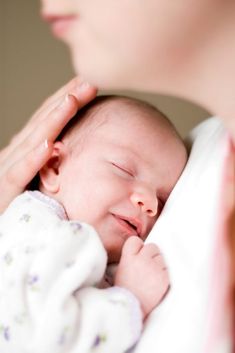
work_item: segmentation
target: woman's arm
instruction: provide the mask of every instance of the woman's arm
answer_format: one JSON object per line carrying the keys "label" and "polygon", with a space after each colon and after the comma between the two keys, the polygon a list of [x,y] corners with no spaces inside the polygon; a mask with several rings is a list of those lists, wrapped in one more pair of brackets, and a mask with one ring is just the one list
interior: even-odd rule
{"label": "woman's arm", "polygon": [[52,150],[52,144],[63,128],[67,123],[75,114],[78,110],[94,98],[96,94],[96,89],[85,82],[78,78],[75,78],[46,100],[24,127],[10,142],[0,153],[0,213],[3,212],[10,202],[19,194],[23,191],[39,170],[46,162],[50,157]]}

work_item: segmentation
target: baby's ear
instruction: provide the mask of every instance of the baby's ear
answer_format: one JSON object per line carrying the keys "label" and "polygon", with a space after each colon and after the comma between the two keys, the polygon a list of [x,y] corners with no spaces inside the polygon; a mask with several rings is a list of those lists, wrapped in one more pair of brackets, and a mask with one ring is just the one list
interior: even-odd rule
{"label": "baby's ear", "polygon": [[54,143],[53,150],[52,154],[50,158],[44,166],[39,172],[40,179],[39,188],[42,192],[48,193],[51,194],[55,194],[59,192],[60,187],[61,167],[66,155],[67,149],[67,147],[60,141],[58,141]]}

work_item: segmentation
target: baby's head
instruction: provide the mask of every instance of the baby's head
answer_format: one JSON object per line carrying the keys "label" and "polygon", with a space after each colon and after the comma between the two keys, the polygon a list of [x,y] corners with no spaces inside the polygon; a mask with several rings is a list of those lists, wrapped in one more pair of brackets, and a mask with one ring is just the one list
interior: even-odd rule
{"label": "baby's head", "polygon": [[145,239],[152,228],[173,188],[182,172],[187,160],[187,154],[183,143],[172,124],[155,108],[138,100],[122,97],[105,96],[97,98],[77,114],[55,144],[52,157],[40,172],[40,190],[46,194],[58,200],[64,207],[69,219],[87,222],[95,227],[108,253],[109,262],[117,262],[120,257],[122,247],[126,239],[132,235]]}

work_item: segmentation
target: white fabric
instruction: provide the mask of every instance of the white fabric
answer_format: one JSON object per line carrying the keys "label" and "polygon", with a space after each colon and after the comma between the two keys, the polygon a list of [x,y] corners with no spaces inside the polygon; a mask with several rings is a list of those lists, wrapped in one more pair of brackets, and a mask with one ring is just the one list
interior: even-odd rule
{"label": "white fabric", "polygon": [[90,226],[83,223],[61,219],[62,211],[54,202],[44,203],[44,198],[39,197],[36,192],[37,199],[32,193],[26,192],[14,200],[9,207],[0,218],[0,353],[85,353],[89,352],[98,353],[122,353],[133,345],[139,337],[142,326],[142,316],[138,300],[130,292],[124,289],[115,287],[104,289],[94,288],[101,280],[104,274],[107,258],[105,250],[95,230]]}
{"label": "white fabric", "polygon": [[[228,137],[219,119],[211,118],[197,127],[192,133],[190,139],[194,141],[188,163],[182,175],[168,201],[163,212],[148,238],[146,242],[154,242],[159,246],[165,258],[170,273],[171,283],[171,289],[164,301],[151,315],[148,320],[142,337],[133,352],[138,353],[204,353],[204,348],[209,334],[208,327],[210,300],[213,293],[210,292],[211,282],[212,260],[216,237],[217,215],[217,208],[221,194],[221,182]],[[229,333],[224,342],[220,342],[221,347],[218,353],[230,353]]]}

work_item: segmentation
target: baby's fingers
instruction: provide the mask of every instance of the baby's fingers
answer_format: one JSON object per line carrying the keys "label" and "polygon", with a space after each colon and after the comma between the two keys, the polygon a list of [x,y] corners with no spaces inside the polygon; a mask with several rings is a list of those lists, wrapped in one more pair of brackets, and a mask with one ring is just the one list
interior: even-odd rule
{"label": "baby's fingers", "polygon": [[143,241],[138,237],[136,236],[131,236],[131,237],[127,239],[123,247],[122,251],[122,255],[126,256],[127,255],[134,255],[138,254],[143,247],[144,245]]}
{"label": "baby's fingers", "polygon": [[0,182],[0,193],[1,197],[0,202],[0,213],[4,211],[11,201],[24,190],[27,185],[47,161],[50,157],[53,149],[53,144],[45,141],[44,143],[37,147],[32,150],[20,159],[13,164],[1,177]]}
{"label": "baby's fingers", "polygon": [[148,263],[153,261],[154,266],[156,266],[160,269],[165,270],[167,269],[165,261],[163,256],[160,251],[160,250],[156,245],[152,243],[147,243],[149,244],[145,244],[143,248],[141,249],[140,253],[141,255]]}
{"label": "baby's fingers", "polygon": [[160,250],[156,245],[152,243],[147,243],[149,244],[145,244],[141,251],[141,254],[143,254],[143,256],[154,258],[155,257],[160,257],[162,256]]}

